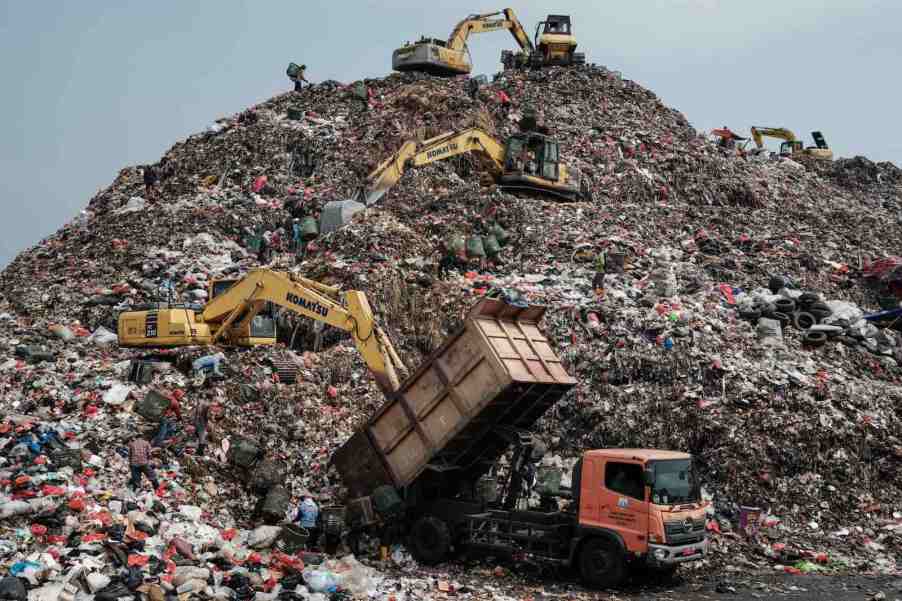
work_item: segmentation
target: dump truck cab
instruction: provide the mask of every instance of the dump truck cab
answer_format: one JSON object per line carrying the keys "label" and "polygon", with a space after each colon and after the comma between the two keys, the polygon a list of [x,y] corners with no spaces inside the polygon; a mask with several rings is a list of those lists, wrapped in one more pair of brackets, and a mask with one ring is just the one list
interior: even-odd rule
{"label": "dump truck cab", "polygon": [[[672,451],[640,449],[587,450],[574,471],[573,495],[578,517],[578,532],[573,543],[579,548],[594,538],[600,538],[620,550],[626,561],[639,559],[654,567],[667,567],[703,558],[707,549],[705,512],[691,455]],[[582,559],[579,564],[583,572]]]}
{"label": "dump truck cab", "polygon": [[[703,559],[707,553],[706,512],[690,454],[650,449],[609,449],[585,451],[572,469],[570,487],[561,486],[562,476],[558,468],[534,467],[543,454],[524,432],[511,450],[508,476],[497,479],[494,468],[476,479],[460,479],[452,468],[425,474],[404,493],[411,510],[409,547],[415,558],[425,563],[436,563],[446,558],[453,547],[462,547],[474,552],[513,559],[525,555],[537,561],[574,567],[588,586],[603,588],[617,585],[625,577],[628,567],[637,565],[666,573],[674,571],[680,564]],[[523,484],[531,480],[530,474],[535,474],[533,487]]]}

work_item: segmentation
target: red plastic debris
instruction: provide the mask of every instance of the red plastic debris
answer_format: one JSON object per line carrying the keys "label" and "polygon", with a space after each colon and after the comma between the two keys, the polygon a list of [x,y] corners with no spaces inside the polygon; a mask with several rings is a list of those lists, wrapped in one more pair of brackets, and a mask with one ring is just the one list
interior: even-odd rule
{"label": "red plastic debris", "polygon": [[142,566],[146,565],[149,561],[150,557],[146,555],[136,554],[130,554],[128,557],[127,563],[129,567]]}

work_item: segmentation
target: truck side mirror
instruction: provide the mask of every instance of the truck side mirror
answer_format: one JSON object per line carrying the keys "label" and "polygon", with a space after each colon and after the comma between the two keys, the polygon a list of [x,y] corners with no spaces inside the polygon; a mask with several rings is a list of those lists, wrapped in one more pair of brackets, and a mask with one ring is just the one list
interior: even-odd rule
{"label": "truck side mirror", "polygon": [[643,473],[643,479],[646,486],[652,487],[655,482],[655,475],[653,470],[649,469],[645,469]]}

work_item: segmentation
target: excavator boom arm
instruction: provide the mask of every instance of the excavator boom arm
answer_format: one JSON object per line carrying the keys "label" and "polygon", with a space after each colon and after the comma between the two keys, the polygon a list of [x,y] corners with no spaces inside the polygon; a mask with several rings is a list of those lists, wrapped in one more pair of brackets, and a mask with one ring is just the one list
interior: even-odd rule
{"label": "excavator boom arm", "polygon": [[356,291],[341,292],[337,289],[288,274],[259,268],[249,273],[223,293],[217,296],[208,303],[203,312],[204,322],[221,323],[215,337],[227,336],[233,322],[240,317],[241,323],[245,323],[260,311],[266,302],[271,302],[303,316],[322,322],[350,333],[359,351],[380,386],[387,394],[396,391],[399,385],[398,371],[404,371],[404,366],[386,334],[376,325],[372,310],[364,294]]}
{"label": "excavator boom arm", "polygon": [[[505,29],[509,30],[523,51],[532,51],[533,47],[532,43],[511,9],[507,8],[501,11],[477,15],[471,15],[457,24],[447,40],[447,45],[449,49],[460,51],[465,47],[469,35],[473,33],[483,33],[497,31]],[[503,19],[491,19],[499,15],[504,15]]]}
{"label": "excavator boom arm", "polygon": [[771,137],[789,142],[795,142],[796,138],[793,132],[785,128],[774,128],[753,126],[751,129],[751,134],[756,146],[760,149],[764,147],[763,137]]}
{"label": "excavator boom arm", "polygon": [[398,151],[380,164],[367,178],[368,184],[365,199],[367,205],[375,204],[402,176],[409,164],[417,167],[471,152],[479,152],[489,158],[499,173],[503,170],[504,156],[504,146],[481,128],[470,128],[459,132],[449,132],[427,140],[421,143],[411,140],[404,143]]}

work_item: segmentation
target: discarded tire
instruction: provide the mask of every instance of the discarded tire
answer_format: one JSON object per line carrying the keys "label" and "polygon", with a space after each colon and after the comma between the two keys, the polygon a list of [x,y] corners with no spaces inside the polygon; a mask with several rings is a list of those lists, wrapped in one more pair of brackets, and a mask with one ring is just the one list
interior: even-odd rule
{"label": "discarded tire", "polygon": [[768,287],[772,294],[777,294],[778,291],[786,286],[786,279],[782,276],[772,276],[769,280]]}
{"label": "discarded tire", "polygon": [[832,311],[829,306],[822,302],[816,302],[809,307],[807,311],[816,317],[820,321],[832,315]]}
{"label": "discarded tire", "polygon": [[814,304],[820,302],[820,298],[817,294],[806,292],[799,296],[796,302],[797,307],[803,310],[806,310]]}
{"label": "discarded tire", "polygon": [[774,311],[770,316],[771,319],[774,319],[780,322],[782,328],[786,328],[791,322],[791,315],[787,313],[778,311]]}
{"label": "discarded tire", "polygon": [[781,298],[774,301],[775,309],[780,312],[788,314],[792,314],[796,308],[796,304],[794,300],[785,298]]}
{"label": "discarded tire", "polygon": [[794,313],[793,312],[792,321],[793,326],[800,330],[807,330],[817,323],[817,319],[810,313],[802,311],[798,311]]}
{"label": "discarded tire", "polygon": [[826,343],[827,339],[826,333],[818,331],[806,331],[803,336],[803,342],[810,347],[817,347],[822,346]]}
{"label": "discarded tire", "polygon": [[756,322],[762,317],[762,312],[757,309],[753,309],[749,310],[740,311],[739,315],[740,319],[752,322]]}

